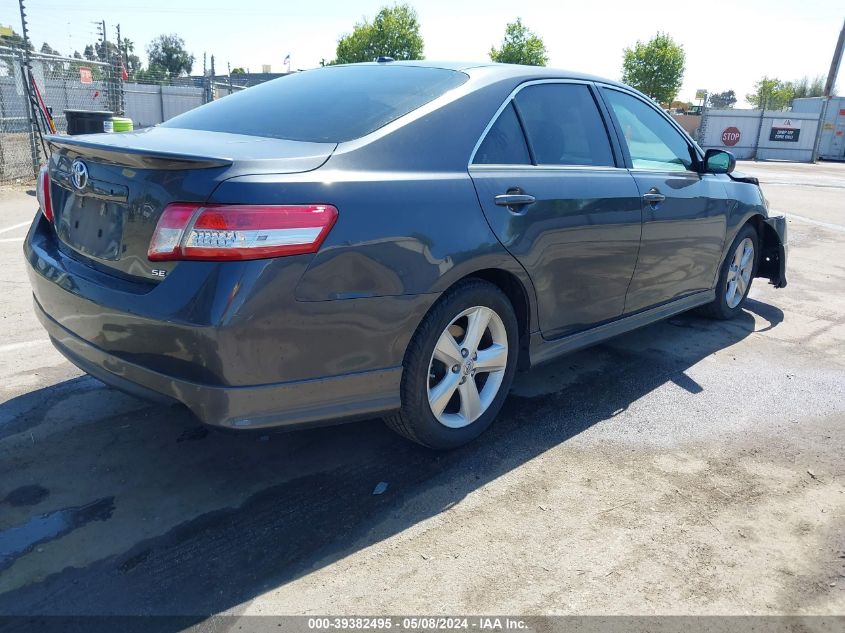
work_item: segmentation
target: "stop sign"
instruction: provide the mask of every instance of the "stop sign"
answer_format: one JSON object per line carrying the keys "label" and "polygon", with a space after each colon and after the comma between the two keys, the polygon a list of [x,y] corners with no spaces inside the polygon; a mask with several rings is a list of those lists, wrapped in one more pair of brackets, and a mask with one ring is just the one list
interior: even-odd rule
{"label": "stop sign", "polygon": [[732,126],[723,130],[721,140],[722,138],[722,143],[726,146],[735,146],[739,142],[741,135],[740,130],[737,128]]}

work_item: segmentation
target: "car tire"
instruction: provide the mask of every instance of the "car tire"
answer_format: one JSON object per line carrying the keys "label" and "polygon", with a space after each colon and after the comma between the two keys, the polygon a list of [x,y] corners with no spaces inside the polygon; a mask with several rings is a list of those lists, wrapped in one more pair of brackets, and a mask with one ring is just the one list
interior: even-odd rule
{"label": "car tire", "polygon": [[[500,410],[509,391],[517,365],[518,345],[518,324],[514,310],[507,296],[495,285],[479,279],[467,279],[450,288],[429,311],[410,342],[404,358],[401,385],[401,410],[385,419],[387,425],[402,436],[430,448],[441,450],[454,448],[473,440],[488,428]],[[467,336],[479,342],[467,341]]]}
{"label": "car tire", "polygon": [[[703,311],[706,315],[716,319],[725,320],[733,318],[741,312],[756,273],[759,259],[759,236],[753,225],[747,224],[742,227],[732,243],[724,262],[721,267],[714,301],[704,307]],[[745,258],[747,254],[750,245],[750,260],[746,262]]]}

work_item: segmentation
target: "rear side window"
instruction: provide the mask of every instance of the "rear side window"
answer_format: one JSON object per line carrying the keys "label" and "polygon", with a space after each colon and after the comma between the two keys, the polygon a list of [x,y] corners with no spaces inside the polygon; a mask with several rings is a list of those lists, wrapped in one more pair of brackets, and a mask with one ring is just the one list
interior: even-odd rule
{"label": "rear side window", "polygon": [[161,125],[167,127],[219,132],[311,142],[342,142],[362,137],[405,115],[464,83],[469,77],[463,73],[446,69],[385,64],[332,67],[297,73],[244,90],[178,116]]}
{"label": "rear side window", "polygon": [[693,155],[690,146],[681,134],[654,108],[637,98],[617,90],[605,89],[604,94],[618,121],[630,154],[633,168],[641,169],[676,171],[685,171],[692,169]]}
{"label": "rear side window", "polygon": [[526,165],[531,164],[530,157],[522,130],[514,110],[513,104],[509,103],[488,132],[475,155],[474,164]]}
{"label": "rear side window", "polygon": [[552,83],[527,86],[516,95],[515,102],[521,116],[537,165],[563,165],[614,166],[614,160],[606,128],[588,86],[581,84],[559,84]]}

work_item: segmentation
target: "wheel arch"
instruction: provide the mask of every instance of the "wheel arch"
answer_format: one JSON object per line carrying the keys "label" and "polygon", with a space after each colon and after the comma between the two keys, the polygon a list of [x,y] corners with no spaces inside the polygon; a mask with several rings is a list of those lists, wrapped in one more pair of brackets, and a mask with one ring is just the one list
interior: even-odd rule
{"label": "wheel arch", "polygon": [[452,284],[454,285],[468,279],[479,279],[492,284],[501,290],[511,303],[517,318],[519,338],[519,354],[517,364],[518,369],[527,369],[530,364],[528,350],[530,333],[533,329],[532,319],[536,312],[534,305],[533,298],[524,282],[515,273],[499,268],[484,268],[467,274]]}
{"label": "wheel arch", "polygon": [[758,246],[762,243],[763,237],[760,226],[765,224],[765,217],[758,211],[751,211],[744,216],[741,221],[737,221],[735,224],[731,223],[729,225],[718,266],[715,272],[713,283],[714,287],[718,282],[720,272],[726,260],[730,255],[731,247],[738,234],[747,225],[751,225],[756,231],[758,238]]}

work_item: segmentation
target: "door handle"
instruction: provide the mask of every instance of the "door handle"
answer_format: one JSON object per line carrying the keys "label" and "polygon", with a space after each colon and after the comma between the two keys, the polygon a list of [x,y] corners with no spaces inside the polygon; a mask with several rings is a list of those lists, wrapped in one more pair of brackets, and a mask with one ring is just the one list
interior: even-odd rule
{"label": "door handle", "polygon": [[507,194],[502,194],[495,196],[495,204],[499,206],[518,207],[528,205],[535,202],[535,197],[528,194],[523,194],[509,193]]}
{"label": "door handle", "polygon": [[652,188],[646,193],[642,196],[643,200],[653,207],[656,207],[660,203],[666,200],[666,196],[659,192],[658,188]]}

